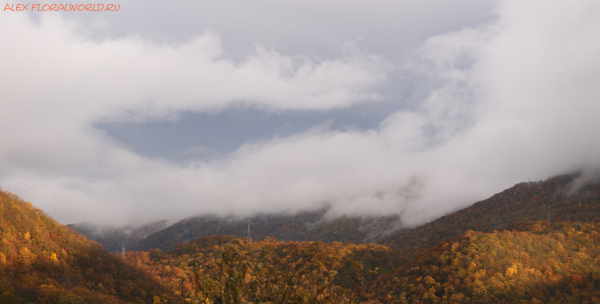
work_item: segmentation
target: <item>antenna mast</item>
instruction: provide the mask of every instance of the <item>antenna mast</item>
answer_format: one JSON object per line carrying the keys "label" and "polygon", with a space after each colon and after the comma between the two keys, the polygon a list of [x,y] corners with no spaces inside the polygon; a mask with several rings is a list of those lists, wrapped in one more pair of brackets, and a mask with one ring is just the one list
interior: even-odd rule
{"label": "antenna mast", "polygon": [[551,217],[549,212],[549,208],[548,206],[547,220],[549,224],[551,220]]}
{"label": "antenna mast", "polygon": [[247,243],[249,242],[250,234],[250,222],[248,222],[247,238]]}
{"label": "antenna mast", "polygon": [[123,243],[122,252],[122,258],[125,259],[125,247]]}

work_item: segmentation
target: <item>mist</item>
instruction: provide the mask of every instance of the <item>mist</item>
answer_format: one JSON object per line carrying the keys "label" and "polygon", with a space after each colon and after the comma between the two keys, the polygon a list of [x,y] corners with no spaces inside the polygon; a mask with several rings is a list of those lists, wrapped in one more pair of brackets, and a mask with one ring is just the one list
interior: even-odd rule
{"label": "mist", "polygon": [[[600,163],[600,139],[595,132],[599,130],[600,62],[600,4],[595,1],[499,1],[484,22],[431,35],[406,51],[406,57],[394,57],[352,41],[344,42],[339,54],[320,58],[265,47],[258,43],[236,58],[230,56],[219,33],[210,29],[178,42],[157,42],[139,35],[99,38],[85,35],[86,25],[57,14],[42,14],[37,21],[27,14],[3,12],[0,28],[16,29],[0,31],[0,139],[0,186],[28,200],[62,223],[87,222],[121,225],[134,221],[175,220],[202,214],[243,217],[263,213],[295,212],[330,206],[328,216],[372,216],[398,214],[402,223],[409,227],[428,222],[448,212],[463,208],[525,180],[596,168]],[[376,129],[334,129],[322,124],[294,134],[245,143],[234,151],[211,160],[197,159],[185,164],[137,153],[96,126],[100,123],[175,121],[184,112],[216,113],[233,108],[250,108],[268,112],[349,108],[392,98],[382,87],[399,78],[410,79],[427,91],[397,102],[412,104],[390,112]]]}

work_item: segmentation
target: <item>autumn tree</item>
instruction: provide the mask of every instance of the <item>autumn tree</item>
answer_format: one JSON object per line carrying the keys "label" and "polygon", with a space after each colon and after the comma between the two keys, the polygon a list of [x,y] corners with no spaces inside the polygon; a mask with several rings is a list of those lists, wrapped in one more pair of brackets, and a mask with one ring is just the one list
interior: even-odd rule
{"label": "autumn tree", "polygon": [[207,256],[199,255],[195,267],[195,281],[199,299],[201,303],[351,303],[363,291],[366,284],[366,277],[375,274],[377,270],[371,271],[365,270],[361,262],[354,262],[355,271],[363,275],[357,276],[355,288],[348,290],[332,283],[339,273],[336,269],[340,267],[340,257],[324,249],[321,243],[316,242],[304,243],[268,243],[259,247],[246,244],[238,239],[221,247],[220,251],[215,256]]}

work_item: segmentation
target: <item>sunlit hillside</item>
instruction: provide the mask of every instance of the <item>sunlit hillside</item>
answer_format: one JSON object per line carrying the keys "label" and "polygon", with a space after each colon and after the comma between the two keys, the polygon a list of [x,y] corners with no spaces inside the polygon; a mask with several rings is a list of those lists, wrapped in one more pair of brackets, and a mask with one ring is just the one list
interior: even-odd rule
{"label": "sunlit hillside", "polygon": [[538,221],[520,225],[512,231],[491,232],[487,233],[469,231],[457,238],[443,242],[411,262],[395,270],[394,274],[383,276],[371,288],[371,297],[382,303],[600,303],[600,226],[589,223],[562,222],[553,224]]}
{"label": "sunlit hillside", "polygon": [[0,191],[0,233],[1,238],[0,265],[0,303],[153,303],[155,299],[167,300],[171,303],[178,303],[182,300],[138,268],[125,262],[120,258],[107,252],[100,244],[89,240],[70,229],[58,223],[38,209],[9,192]]}
{"label": "sunlit hillside", "polygon": [[[302,286],[302,294],[317,303],[346,303],[340,298],[338,302],[332,299],[326,300],[324,295],[318,296],[317,289],[328,287],[322,291],[335,290],[346,297],[355,292],[362,278],[365,286],[371,280],[382,274],[391,274],[391,270],[407,262],[395,252],[384,246],[375,244],[360,244],[333,242],[328,243],[318,242],[290,242],[276,241],[273,237],[257,242],[246,242],[234,236],[217,236],[213,237],[200,237],[194,241],[178,245],[176,249],[166,253],[158,249],[145,252],[132,252],[127,254],[127,261],[143,269],[165,285],[192,302],[202,300],[205,285],[197,286],[198,275],[204,275],[209,281],[213,279],[226,285],[227,280],[219,275],[233,276],[233,272],[247,271],[247,278],[239,289],[247,288],[249,293],[244,297],[244,301],[253,302],[258,299],[262,303],[271,299],[283,300],[283,303],[303,303],[290,294],[287,298],[282,294],[265,294],[264,289],[284,290]],[[251,284],[253,280],[257,280],[259,288]],[[358,262],[362,265],[360,269],[355,269]],[[378,268],[378,273],[368,273]],[[237,241],[240,245],[231,245]],[[222,266],[230,270],[225,271]],[[262,272],[268,269],[268,273]]]}

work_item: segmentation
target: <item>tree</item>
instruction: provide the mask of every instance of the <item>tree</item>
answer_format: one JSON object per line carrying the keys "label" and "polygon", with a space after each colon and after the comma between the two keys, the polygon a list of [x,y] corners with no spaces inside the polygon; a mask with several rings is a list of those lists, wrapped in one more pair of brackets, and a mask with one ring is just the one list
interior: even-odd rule
{"label": "tree", "polygon": [[362,274],[357,276],[355,288],[347,290],[332,283],[338,274],[337,269],[340,265],[340,258],[332,252],[325,250],[318,242],[306,243],[269,243],[261,245],[244,244],[239,238],[233,242],[222,246],[216,256],[205,256],[200,253],[195,265],[194,278],[197,293],[200,303],[350,303],[360,295],[364,289],[366,282],[365,277],[376,273],[377,269],[373,271],[366,271],[361,262],[354,262],[355,271]]}

